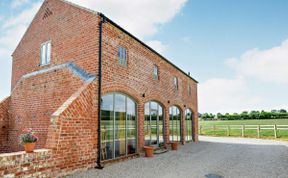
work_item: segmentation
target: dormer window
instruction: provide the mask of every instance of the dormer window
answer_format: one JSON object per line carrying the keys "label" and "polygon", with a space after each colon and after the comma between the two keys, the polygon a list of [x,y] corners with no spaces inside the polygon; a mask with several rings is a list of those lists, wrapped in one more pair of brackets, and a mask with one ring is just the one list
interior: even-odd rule
{"label": "dormer window", "polygon": [[41,55],[40,64],[41,66],[50,64],[51,56],[51,41],[48,41],[44,43],[41,46]]}

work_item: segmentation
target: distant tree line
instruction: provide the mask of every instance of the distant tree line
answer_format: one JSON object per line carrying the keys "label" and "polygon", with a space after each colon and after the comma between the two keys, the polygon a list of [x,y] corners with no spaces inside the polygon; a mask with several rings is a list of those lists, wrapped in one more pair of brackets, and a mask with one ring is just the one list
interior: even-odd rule
{"label": "distant tree line", "polygon": [[238,120],[265,119],[281,119],[288,118],[288,113],[285,109],[281,109],[279,110],[275,110],[267,111],[261,110],[263,111],[253,111],[247,112],[249,111],[244,111],[241,113],[232,113],[234,114],[226,113],[227,114],[217,113],[216,115],[211,113],[207,113],[199,114],[199,118],[203,120]]}

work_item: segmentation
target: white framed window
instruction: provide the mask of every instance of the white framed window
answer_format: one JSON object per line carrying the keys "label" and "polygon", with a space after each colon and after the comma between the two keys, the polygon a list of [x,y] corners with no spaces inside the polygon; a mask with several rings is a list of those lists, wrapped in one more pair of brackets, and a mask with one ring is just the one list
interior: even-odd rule
{"label": "white framed window", "polygon": [[155,65],[153,67],[153,78],[154,80],[158,80],[158,67],[159,66]]}
{"label": "white framed window", "polygon": [[126,48],[122,47],[118,47],[118,64],[125,66],[127,66],[127,61]]}
{"label": "white framed window", "polygon": [[178,78],[176,77],[174,77],[174,81],[173,79],[175,89],[178,90]]}
{"label": "white framed window", "polygon": [[40,64],[41,66],[50,64],[51,58],[51,41],[47,41],[47,42],[41,44],[41,55]]}

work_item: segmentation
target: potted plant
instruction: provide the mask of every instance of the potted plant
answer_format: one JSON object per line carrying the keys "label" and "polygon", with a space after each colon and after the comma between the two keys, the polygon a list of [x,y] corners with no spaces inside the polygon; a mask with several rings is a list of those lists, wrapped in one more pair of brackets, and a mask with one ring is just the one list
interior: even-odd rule
{"label": "potted plant", "polygon": [[26,152],[26,153],[30,153],[33,152],[37,141],[38,141],[38,137],[36,136],[34,131],[30,128],[31,129],[27,129],[24,134],[20,135],[20,143],[23,145]]}
{"label": "potted plant", "polygon": [[154,148],[151,146],[144,146],[145,154],[146,157],[153,157],[154,153]]}

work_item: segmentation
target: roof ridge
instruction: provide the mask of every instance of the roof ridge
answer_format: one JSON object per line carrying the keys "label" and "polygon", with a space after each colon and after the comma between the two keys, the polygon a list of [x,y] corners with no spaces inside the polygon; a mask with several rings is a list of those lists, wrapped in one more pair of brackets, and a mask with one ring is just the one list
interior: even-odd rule
{"label": "roof ridge", "polygon": [[80,9],[85,10],[92,13],[96,15],[99,15],[101,13],[97,11],[91,9],[77,4],[67,0],[59,0],[62,1],[64,3],[65,3],[72,6]]}

